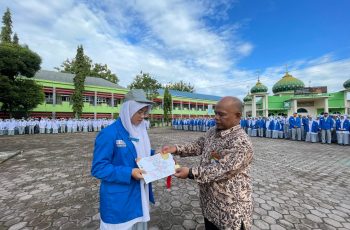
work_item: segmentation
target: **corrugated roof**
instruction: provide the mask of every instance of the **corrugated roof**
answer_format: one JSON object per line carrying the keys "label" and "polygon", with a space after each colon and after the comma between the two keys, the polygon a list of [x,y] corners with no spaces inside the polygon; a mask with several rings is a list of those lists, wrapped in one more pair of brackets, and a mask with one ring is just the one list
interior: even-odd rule
{"label": "corrugated roof", "polygon": [[[64,82],[74,84],[73,80],[74,76],[74,74],[58,72],[55,71],[41,70],[35,74],[34,79],[51,80],[49,81]],[[86,77],[85,81],[85,85],[98,86],[114,88],[126,89],[125,88],[120,86],[121,85],[116,84],[101,78],[93,77]]]}
{"label": "corrugated roof", "polygon": [[[195,99],[208,100],[215,101],[219,101],[222,97],[211,95],[201,94],[195,93],[185,92],[174,90],[169,90],[169,92],[172,96],[179,97]],[[163,96],[164,92],[164,89],[160,89],[158,90],[159,94]]]}

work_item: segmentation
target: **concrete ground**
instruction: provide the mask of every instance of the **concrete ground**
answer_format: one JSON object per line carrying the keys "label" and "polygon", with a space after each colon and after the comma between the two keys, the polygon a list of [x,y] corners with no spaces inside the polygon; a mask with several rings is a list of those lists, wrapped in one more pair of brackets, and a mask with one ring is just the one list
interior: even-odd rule
{"label": "concrete ground", "polygon": [[[68,134],[24,136],[0,137],[0,152],[16,152],[22,150],[23,152],[0,164],[0,229],[98,229],[99,223],[98,204],[98,189],[99,181],[90,176],[90,171],[95,133]],[[254,202],[253,229],[350,229],[350,146],[327,145],[257,138],[253,138],[255,156],[252,173],[253,180]],[[170,191],[166,189],[164,179],[154,183],[156,203],[151,210],[150,229],[204,229],[197,186],[193,181],[173,179],[173,185]],[[196,139],[203,133],[176,131],[165,128],[156,128],[149,131],[153,148],[158,148],[164,144],[182,143]],[[197,165],[198,157],[177,159],[180,164],[186,166]]]}

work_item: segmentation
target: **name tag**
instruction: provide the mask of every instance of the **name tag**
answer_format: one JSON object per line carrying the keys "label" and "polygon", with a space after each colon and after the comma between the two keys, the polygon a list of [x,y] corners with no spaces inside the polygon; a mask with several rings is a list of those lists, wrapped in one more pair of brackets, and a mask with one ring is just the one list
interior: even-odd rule
{"label": "name tag", "polygon": [[136,142],[139,142],[139,139],[138,138],[130,137],[129,136],[129,140]]}
{"label": "name tag", "polygon": [[126,143],[122,140],[116,140],[116,146],[119,147],[126,147]]}

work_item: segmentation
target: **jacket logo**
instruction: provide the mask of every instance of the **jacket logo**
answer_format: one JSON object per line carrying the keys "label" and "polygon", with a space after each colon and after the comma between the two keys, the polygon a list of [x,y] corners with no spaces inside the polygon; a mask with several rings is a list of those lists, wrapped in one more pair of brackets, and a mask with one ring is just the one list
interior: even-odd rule
{"label": "jacket logo", "polygon": [[116,140],[116,146],[119,147],[126,147],[126,143],[122,140]]}

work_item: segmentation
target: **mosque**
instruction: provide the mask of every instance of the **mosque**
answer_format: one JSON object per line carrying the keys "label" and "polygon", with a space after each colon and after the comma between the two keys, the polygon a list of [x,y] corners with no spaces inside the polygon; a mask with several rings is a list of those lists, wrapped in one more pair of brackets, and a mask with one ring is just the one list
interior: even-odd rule
{"label": "mosque", "polygon": [[350,91],[350,79],[343,83],[344,89],[337,92],[328,92],[327,86],[313,87],[305,87],[304,82],[288,73],[288,70],[283,77],[277,82],[276,82],[272,88],[273,95],[268,95],[268,88],[259,79],[257,82],[251,89],[249,93],[244,98],[244,111],[243,116],[250,117],[264,116],[265,117],[272,115],[287,115],[289,116],[296,112],[303,115],[308,115],[316,116],[325,112],[332,114],[350,114],[350,101],[348,96]]}

